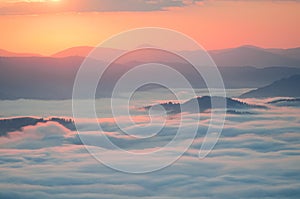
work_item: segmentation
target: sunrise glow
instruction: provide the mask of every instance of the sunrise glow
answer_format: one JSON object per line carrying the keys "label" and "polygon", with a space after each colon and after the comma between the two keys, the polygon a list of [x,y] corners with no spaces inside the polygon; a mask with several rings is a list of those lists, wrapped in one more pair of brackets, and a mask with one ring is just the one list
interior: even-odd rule
{"label": "sunrise glow", "polygon": [[[161,11],[157,10],[144,12],[140,11],[131,12],[124,10],[118,11],[119,7],[110,5],[107,0],[103,5],[89,5],[85,8],[79,9],[79,0],[76,5],[73,1],[53,0],[47,3],[56,3],[52,6],[40,7],[48,2],[37,5],[32,5],[30,10],[18,4],[15,6],[3,6],[0,9],[5,15],[0,15],[0,26],[5,28],[1,30],[0,42],[3,48],[12,51],[40,53],[38,54],[50,55],[60,50],[71,47],[78,46],[95,46],[113,34],[133,28],[148,26],[154,26],[170,28],[184,33],[194,38],[207,49],[217,49],[228,48],[248,44],[264,47],[273,48],[277,47],[288,48],[295,47],[300,44],[300,29],[298,28],[300,4],[294,1],[242,1],[237,3],[236,1],[205,1],[201,4],[192,4],[182,7],[177,7],[163,8],[168,11]],[[265,15],[266,10],[269,12]]]}
{"label": "sunrise glow", "polygon": [[300,4],[300,0],[0,0],[0,199],[205,199],[300,199]]}

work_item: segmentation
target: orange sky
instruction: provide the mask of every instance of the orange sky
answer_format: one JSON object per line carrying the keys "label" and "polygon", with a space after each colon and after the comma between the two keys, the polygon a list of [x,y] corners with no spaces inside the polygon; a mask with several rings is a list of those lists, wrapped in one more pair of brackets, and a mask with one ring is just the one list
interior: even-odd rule
{"label": "orange sky", "polygon": [[[203,46],[207,49],[218,49],[222,48],[235,47],[240,45],[249,44],[265,47],[274,47],[287,48],[300,46],[300,28],[299,24],[300,18],[300,2],[292,1],[210,1],[208,0],[201,4],[172,8],[167,11],[131,12],[84,12],[80,13],[70,12],[41,14],[19,15],[0,15],[0,49],[3,49],[16,52],[24,52],[37,53],[48,55],[69,47],[84,45],[94,46],[112,35],[128,29],[149,26],[156,26],[174,29],[184,33],[194,38]],[[58,4],[65,0],[59,0]]]}

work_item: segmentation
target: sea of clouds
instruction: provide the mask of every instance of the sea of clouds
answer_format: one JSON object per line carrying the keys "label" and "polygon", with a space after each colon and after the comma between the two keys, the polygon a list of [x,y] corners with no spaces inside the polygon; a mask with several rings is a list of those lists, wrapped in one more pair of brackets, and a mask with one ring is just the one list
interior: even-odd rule
{"label": "sea of clouds", "polygon": [[[164,198],[220,198],[224,199],[245,198],[300,198],[300,120],[299,107],[281,106],[266,104],[273,99],[257,100],[246,99],[247,103],[265,104],[269,109],[254,110],[254,114],[237,115],[228,113],[221,136],[213,151],[205,159],[199,159],[198,155],[209,121],[209,113],[202,113],[200,122],[191,114],[183,125],[189,126],[194,123],[199,123],[200,127],[194,142],[187,152],[175,163],[161,170],[145,174],[128,174],[114,170],[102,164],[89,154],[86,147],[107,147],[101,143],[101,136],[107,136],[116,144],[122,148],[141,152],[151,150],[163,146],[174,137],[177,117],[171,117],[160,134],[150,139],[142,141],[131,139],[122,133],[109,117],[98,118],[105,130],[101,135],[97,130],[97,124],[93,123],[87,118],[82,118],[79,125],[85,136],[89,136],[96,141],[89,146],[83,146],[77,133],[66,128],[54,122],[40,123],[34,126],[26,126],[21,131],[11,132],[6,136],[0,138],[0,198],[11,199],[22,199],[49,198],[53,199],[110,198],[145,198],[149,199]],[[128,162],[124,157],[118,157],[112,149],[111,154],[113,158],[123,161],[125,167]],[[149,130],[161,121],[158,116],[153,122]],[[139,123],[148,122],[147,118],[136,118]],[[181,150],[179,147],[172,150]],[[67,103],[65,102],[51,102],[55,103]],[[143,166],[142,163],[135,166]]]}

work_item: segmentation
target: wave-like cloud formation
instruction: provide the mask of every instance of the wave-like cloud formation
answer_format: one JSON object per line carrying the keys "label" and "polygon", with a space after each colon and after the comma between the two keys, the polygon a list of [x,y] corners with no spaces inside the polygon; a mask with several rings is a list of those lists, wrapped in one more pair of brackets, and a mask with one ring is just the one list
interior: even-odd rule
{"label": "wave-like cloud formation", "polygon": [[[299,108],[291,107],[278,107],[270,105],[270,109],[261,109],[254,115],[243,115],[229,114],[221,137],[214,150],[204,159],[198,159],[198,151],[203,140],[204,133],[209,122],[209,113],[201,113],[200,128],[194,143],[182,158],[169,167],[159,171],[147,174],[135,175],[118,172],[108,168],[95,160],[87,151],[80,141],[76,133],[55,122],[39,123],[34,126],[26,126],[22,130],[11,132],[6,136],[0,138],[0,198],[12,199],[25,198],[49,198],[53,199],[72,198],[123,198],[210,198],[299,198],[300,170],[300,125]],[[173,137],[176,118],[172,118],[159,136],[146,142],[138,142],[121,133],[111,120],[107,119],[99,120],[106,131],[99,136],[96,124],[90,123],[88,119],[83,119],[78,127],[86,131],[84,136],[91,136],[95,139],[95,143],[88,147],[106,147],[101,144],[101,136],[107,135],[114,143],[128,150],[147,150],[162,146]],[[190,121],[185,124],[186,125],[197,122],[191,113]],[[140,123],[144,118],[139,118]],[[113,157],[121,159],[124,157]]]}

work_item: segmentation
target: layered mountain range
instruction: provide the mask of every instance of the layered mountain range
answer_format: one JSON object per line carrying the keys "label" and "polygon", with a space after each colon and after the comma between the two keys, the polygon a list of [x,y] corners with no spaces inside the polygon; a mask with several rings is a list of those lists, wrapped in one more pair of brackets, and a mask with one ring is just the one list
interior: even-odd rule
{"label": "layered mountain range", "polygon": [[[18,99],[22,98],[29,99],[43,99],[47,100],[60,99],[70,99],[72,95],[73,85],[77,72],[82,63],[93,48],[94,47],[76,47],[67,49],[47,57],[35,54],[20,53],[16,53],[0,50],[0,99]],[[212,51],[208,51],[217,65],[222,76],[226,88],[256,88],[265,87],[276,81],[296,75],[300,73],[300,48],[288,49],[265,49],[252,46],[243,46],[236,48]],[[195,73],[188,65],[170,57],[160,54],[157,59],[179,71],[187,77],[194,88],[205,88],[206,84],[200,74]],[[126,72],[133,64],[137,65],[136,60],[147,62],[142,55],[138,54],[130,58],[129,62],[123,63],[115,63],[113,68],[106,76],[104,82],[108,90],[113,86],[121,72]],[[107,64],[106,57],[110,57],[123,51],[121,49],[102,48],[99,51],[104,60],[91,59],[95,65],[102,64]],[[294,95],[289,94],[288,96],[293,96],[297,95],[295,89],[299,91],[296,84],[286,85]],[[197,56],[197,51],[181,51],[189,57]],[[102,97],[106,95],[105,93],[97,93],[95,97]],[[275,92],[273,95],[269,94],[265,96],[278,96]],[[241,97],[251,97],[249,93]],[[149,74],[140,74],[141,78]],[[256,96],[252,92],[251,96]],[[279,89],[283,90],[283,86]],[[261,93],[260,96],[264,97]]]}

